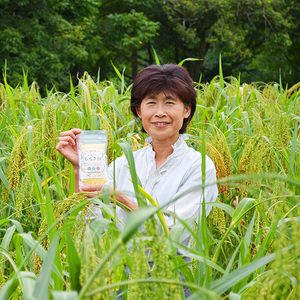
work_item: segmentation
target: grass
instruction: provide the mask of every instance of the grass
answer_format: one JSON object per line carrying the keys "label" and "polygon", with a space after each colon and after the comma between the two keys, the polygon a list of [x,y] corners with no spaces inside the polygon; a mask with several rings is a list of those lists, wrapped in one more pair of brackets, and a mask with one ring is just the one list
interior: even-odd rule
{"label": "grass", "polygon": [[[208,218],[202,218],[197,226],[192,220],[179,220],[169,233],[163,218],[164,207],[156,206],[155,201],[138,184],[131,151],[144,147],[145,136],[131,114],[129,107],[131,87],[126,85],[123,74],[118,71],[119,82],[97,82],[86,72],[76,87],[70,84],[70,92],[65,94],[51,89],[46,98],[41,97],[36,83],[27,84],[27,74],[23,74],[23,83],[13,89],[7,82],[0,86],[0,189],[1,193],[0,228],[0,299],[86,299],[105,299],[116,298],[116,291],[121,287],[124,299],[185,299],[183,288],[187,285],[193,294],[189,299],[298,299],[300,294],[299,283],[299,212],[300,178],[299,138],[300,122],[300,95],[296,85],[289,90],[276,83],[259,83],[241,84],[240,78],[224,78],[220,63],[220,74],[208,83],[197,83],[197,111],[188,130],[190,146],[212,158],[217,169],[219,196]],[[125,153],[129,161],[136,194],[142,208],[131,213],[124,232],[120,232],[114,222],[114,210],[98,199],[92,201],[103,206],[106,217],[87,224],[82,216],[89,211],[91,204],[83,194],[73,195],[74,181],[71,165],[54,149],[60,132],[73,128],[108,130],[109,161]],[[179,241],[184,228],[191,232],[194,241],[190,248],[185,248]],[[192,262],[187,264],[177,252],[178,248],[186,251]],[[181,282],[179,271],[184,275],[186,283]],[[146,197],[152,205],[142,205]],[[131,271],[128,279],[124,265]]]}

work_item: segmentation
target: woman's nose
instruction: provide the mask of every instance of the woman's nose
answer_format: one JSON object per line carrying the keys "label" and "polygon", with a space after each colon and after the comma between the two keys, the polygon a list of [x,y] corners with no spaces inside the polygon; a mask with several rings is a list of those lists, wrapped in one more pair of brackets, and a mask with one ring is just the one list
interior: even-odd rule
{"label": "woman's nose", "polygon": [[166,116],[165,115],[165,109],[163,105],[159,105],[158,104],[157,109],[155,113],[155,116],[160,117]]}

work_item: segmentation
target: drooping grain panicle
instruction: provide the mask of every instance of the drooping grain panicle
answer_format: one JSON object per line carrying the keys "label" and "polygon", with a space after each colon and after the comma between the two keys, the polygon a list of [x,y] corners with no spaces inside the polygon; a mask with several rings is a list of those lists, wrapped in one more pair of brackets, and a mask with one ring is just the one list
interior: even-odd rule
{"label": "drooping grain panicle", "polygon": [[275,252],[276,254],[274,262],[268,267],[269,271],[257,277],[252,284],[244,293],[244,297],[248,299],[256,299],[260,300],[267,299],[299,299],[300,295],[300,288],[298,282],[300,275],[300,246],[299,242],[300,238],[299,224],[294,217],[285,222],[281,223],[279,228],[280,230],[279,238],[275,239]]}
{"label": "drooping grain panicle", "polygon": [[[167,252],[167,246],[166,239],[164,235],[158,231],[156,218],[152,217],[145,223],[146,233],[151,239],[153,241],[150,245],[151,251],[151,255],[149,261],[153,263],[152,269],[150,271],[151,276],[158,279],[160,278],[169,279],[178,279],[178,273],[174,271],[174,266],[173,262],[169,258]],[[169,295],[173,299],[175,298],[179,291],[177,286],[169,285],[162,282],[151,285],[150,290],[150,299],[169,299]]]}
{"label": "drooping grain panicle", "polygon": [[[145,253],[146,249],[145,241],[141,240],[137,240],[137,238],[134,238],[133,241],[132,251],[130,253],[131,267],[129,275],[129,279],[133,281],[137,279],[144,279],[148,278],[148,266],[147,257]],[[148,299],[147,291],[149,288],[147,284],[143,284],[133,283],[130,287],[128,294],[128,300]]]}
{"label": "drooping grain panicle", "polygon": [[0,111],[4,108],[2,108],[3,106],[6,101],[6,92],[5,87],[1,82],[0,85]]}
{"label": "drooping grain panicle", "polygon": [[16,216],[19,217],[22,215],[22,210],[26,201],[26,197],[27,185],[28,184],[26,176],[25,178],[24,176],[17,190],[15,198],[15,202]]}
{"label": "drooping grain panicle", "polygon": [[211,143],[212,145],[220,154],[226,167],[226,175],[228,176],[232,176],[233,174],[233,170],[231,154],[228,143],[224,135],[220,130],[216,130],[212,137],[211,138]]}
{"label": "drooping grain panicle", "polygon": [[27,151],[26,146],[26,128],[24,128],[20,133],[18,137],[14,139],[14,142],[9,161],[9,165],[7,171],[7,178],[9,185],[9,189],[14,190],[16,190],[19,184],[20,180],[20,174],[22,169],[26,164],[26,155]]}
{"label": "drooping grain panicle", "polygon": [[52,160],[56,160],[56,155],[55,148],[56,144],[57,128],[56,117],[55,96],[53,96],[45,103],[43,111],[42,128],[42,142],[45,144],[45,148],[49,148],[50,152],[50,156]]}
{"label": "drooping grain panicle", "polygon": [[[77,205],[82,201],[86,200],[87,193],[83,192],[82,192],[71,195],[67,198],[60,201],[54,205],[53,206],[53,210],[55,217],[56,220],[61,220],[57,223],[56,228],[58,229],[62,227],[64,223],[63,219],[65,214],[67,214]],[[46,217],[44,218],[41,223],[40,227],[39,228],[39,236],[42,236],[47,230],[47,226],[48,226]],[[49,238],[48,233],[41,242],[41,243],[47,250],[49,247]],[[83,209],[81,216],[80,214],[80,216],[85,218],[85,213],[87,213],[88,205]],[[77,220],[78,222],[78,228],[80,227],[81,221],[80,217],[79,216]]]}
{"label": "drooping grain panicle", "polygon": [[215,105],[220,95],[220,93],[216,85],[218,82],[219,77],[217,76],[213,78],[210,83],[205,84],[207,85],[202,85],[203,89],[203,97],[201,97],[202,101],[201,104],[202,104],[207,107],[214,107],[217,109],[219,108],[214,106]]}
{"label": "drooping grain panicle", "polygon": [[38,84],[35,82],[33,82],[30,87],[30,99],[32,103],[36,103],[39,97],[40,97],[39,88]]}
{"label": "drooping grain panicle", "polygon": [[[245,138],[244,143],[244,148],[238,163],[238,168],[239,174],[258,174],[263,172],[265,163],[267,160],[266,158],[272,158],[272,150],[269,144],[265,138],[257,136],[254,136],[250,138]],[[256,180],[252,181],[247,180],[239,183],[243,186],[242,188],[243,192],[243,196],[246,196],[250,187],[255,183],[259,189],[261,185],[261,181],[258,177]]]}
{"label": "drooping grain panicle", "polygon": [[[212,208],[212,212],[209,215],[209,217],[217,228],[222,235],[225,233],[226,229],[226,221],[224,211],[220,208],[215,206]],[[216,201],[220,203],[220,197],[218,197]]]}
{"label": "drooping grain panicle", "polygon": [[[82,244],[82,249],[80,254],[83,267],[81,268],[80,279],[82,286],[100,262],[105,252],[104,247],[104,239],[101,239],[98,246],[101,250],[102,255],[97,255],[97,249],[95,243],[94,232],[90,229],[89,225],[87,225],[83,239]],[[102,271],[93,282],[89,288],[90,291],[99,287],[102,287],[110,283],[110,277],[111,271],[108,263],[106,263]],[[106,300],[111,298],[110,289],[105,291],[97,294],[92,297],[92,299]]]}
{"label": "drooping grain panicle", "polygon": [[113,158],[113,153],[112,146],[114,142],[114,137],[112,128],[110,122],[108,121],[106,117],[100,117],[101,123],[100,127],[102,131],[103,130],[106,130],[107,132],[108,137],[107,150],[107,156],[108,164],[110,164],[112,162]]}
{"label": "drooping grain panicle", "polygon": [[1,183],[2,186],[1,187],[2,191],[1,189],[1,197],[2,205],[4,208],[6,204],[8,199],[9,199],[9,192],[5,186],[4,183]]}
{"label": "drooping grain panicle", "polygon": [[[207,151],[206,155],[211,158],[215,166],[216,170],[216,175],[217,179],[225,178],[228,176],[227,169],[222,156],[221,154],[212,143],[208,142],[205,143],[206,147],[206,151]],[[230,191],[228,185],[226,184],[220,184],[219,183],[218,188],[220,194],[229,196]],[[195,148],[195,149],[199,151],[201,144],[198,140],[192,139],[191,140]],[[221,142],[220,145],[222,144]]]}

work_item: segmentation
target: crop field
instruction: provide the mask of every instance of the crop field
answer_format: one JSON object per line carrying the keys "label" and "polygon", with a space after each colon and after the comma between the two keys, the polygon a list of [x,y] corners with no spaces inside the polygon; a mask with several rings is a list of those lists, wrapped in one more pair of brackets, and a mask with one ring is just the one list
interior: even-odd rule
{"label": "crop field", "polygon": [[[138,184],[131,153],[144,146],[146,136],[130,111],[130,86],[125,83],[124,75],[117,70],[118,81],[100,81],[85,72],[75,87],[71,82],[68,94],[51,89],[45,97],[41,97],[37,83],[29,83],[25,72],[21,84],[12,88],[8,82],[0,83],[0,260],[0,299],[117,299],[121,295],[123,299],[185,299],[184,289],[188,288],[192,294],[188,299],[300,299],[300,220],[299,216],[300,182],[300,90],[300,84],[287,88],[280,83],[241,83],[239,78],[229,77],[223,78],[221,67],[219,74],[209,83],[194,83],[198,94],[196,114],[188,128],[189,145],[212,159],[217,171],[219,195],[208,218],[199,216],[199,223],[192,220],[178,220],[170,232],[165,225],[163,210]],[[126,155],[129,161],[137,198],[144,204],[139,210],[132,212],[124,230],[120,232],[115,223],[116,216],[107,193],[88,201],[85,193],[74,194],[74,177],[70,163],[55,149],[60,132],[76,127],[83,129],[104,129],[108,131],[108,159],[111,163],[117,156]],[[103,208],[104,218],[91,221],[85,219],[94,204],[98,204]],[[179,241],[183,230],[189,230],[193,237],[190,248],[185,248]],[[184,250],[190,262],[178,253],[178,249]]]}

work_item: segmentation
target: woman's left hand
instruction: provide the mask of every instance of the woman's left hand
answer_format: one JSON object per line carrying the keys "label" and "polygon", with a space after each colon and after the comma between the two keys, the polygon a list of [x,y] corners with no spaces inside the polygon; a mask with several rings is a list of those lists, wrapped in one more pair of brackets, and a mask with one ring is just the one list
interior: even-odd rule
{"label": "woman's left hand", "polygon": [[[86,196],[89,198],[97,197],[98,194],[102,194],[103,186],[105,185],[98,184],[96,185],[82,185],[81,187],[81,191],[84,192],[90,192],[90,194]],[[111,195],[114,191],[113,187],[109,186],[109,188],[108,190]]]}
{"label": "woman's left hand", "polygon": [[[138,207],[137,203],[136,203],[131,200],[125,195],[119,191],[114,189],[111,185],[108,190],[111,197],[116,196],[116,200],[122,204],[123,206],[127,207],[128,210],[131,211],[138,209]],[[100,194],[102,194],[104,185],[98,185],[100,184],[96,185],[84,185],[81,187],[81,191],[86,192],[90,192],[90,194],[86,196],[88,197],[86,198],[91,198],[96,197]],[[119,205],[118,202],[117,205]]]}

